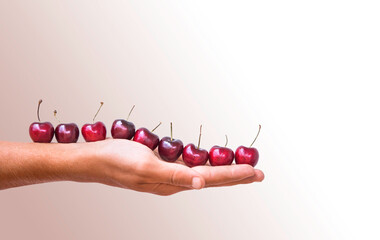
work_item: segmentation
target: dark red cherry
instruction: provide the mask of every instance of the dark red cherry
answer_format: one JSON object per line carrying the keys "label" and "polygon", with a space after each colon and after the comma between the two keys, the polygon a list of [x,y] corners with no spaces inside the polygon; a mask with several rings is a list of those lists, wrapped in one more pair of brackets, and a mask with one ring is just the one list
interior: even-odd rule
{"label": "dark red cherry", "polygon": [[131,122],[128,121],[129,117],[135,106],[133,106],[129,113],[129,114],[126,120],[122,119],[118,119],[113,122],[111,129],[111,134],[113,138],[118,139],[128,139],[128,140],[132,139],[135,133],[135,125]]}
{"label": "dark red cherry", "polygon": [[29,130],[29,134],[33,142],[44,143],[50,143],[52,140],[54,136],[54,129],[53,125],[49,122],[40,122],[39,109],[42,102],[42,100],[39,100],[38,104],[37,113],[38,120],[39,122],[34,122],[30,125]]}
{"label": "dark red cherry", "polygon": [[157,127],[161,125],[161,121],[152,131],[147,130],[149,129],[143,128],[139,128],[135,133],[133,140],[134,141],[138,142],[148,147],[152,150],[153,150],[158,146],[159,142],[159,137],[155,134],[153,132]]}
{"label": "dark red cherry", "polygon": [[181,140],[177,139],[173,139],[172,128],[172,123],[170,123],[171,137],[165,137],[161,139],[158,146],[158,150],[160,157],[164,160],[169,162],[173,162],[177,160],[182,153],[183,149],[183,144]]}
{"label": "dark red cherry", "polygon": [[202,126],[201,124],[198,142],[198,146],[196,148],[194,144],[189,144],[184,147],[182,155],[182,158],[185,164],[190,167],[198,166],[206,164],[209,157],[207,150],[201,149],[200,146],[201,134],[202,130]]}

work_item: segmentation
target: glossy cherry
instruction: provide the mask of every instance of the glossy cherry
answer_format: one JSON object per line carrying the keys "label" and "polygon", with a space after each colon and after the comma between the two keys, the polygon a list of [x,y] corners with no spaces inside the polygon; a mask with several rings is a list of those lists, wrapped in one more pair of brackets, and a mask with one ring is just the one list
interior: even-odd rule
{"label": "glossy cherry", "polygon": [[[58,143],[75,143],[78,141],[79,135],[79,129],[76,123],[66,123],[64,124],[60,123],[55,129],[55,136]],[[57,119],[59,123],[59,121],[58,118],[56,116],[57,112],[55,109],[54,114],[54,115]]]}
{"label": "glossy cherry", "polygon": [[259,134],[261,129],[261,125],[259,125],[259,129],[257,134],[254,140],[249,147],[241,146],[238,147],[235,152],[235,160],[236,164],[248,164],[254,167],[257,163],[259,159],[259,153],[257,149],[252,147],[252,146],[256,140]]}
{"label": "glossy cherry", "polygon": [[30,125],[29,130],[29,134],[33,142],[44,143],[50,143],[52,140],[54,136],[54,129],[53,125],[49,122],[40,122],[39,109],[42,102],[42,100],[39,100],[38,104],[37,113],[38,120],[39,122],[34,122]]}
{"label": "glossy cherry", "polygon": [[122,119],[118,119],[113,122],[111,129],[111,134],[113,138],[118,139],[128,139],[128,140],[132,139],[135,133],[135,125],[131,122],[128,121],[129,117],[135,106],[135,104],[130,111],[128,116],[126,120]]}
{"label": "glossy cherry", "polygon": [[149,129],[143,128],[139,128],[135,133],[133,140],[134,141],[138,142],[148,147],[152,150],[153,150],[158,146],[159,142],[159,137],[155,134],[152,132],[156,129],[161,125],[161,121],[152,131],[147,130]]}
{"label": "glossy cherry", "polygon": [[179,157],[182,153],[183,149],[183,144],[181,140],[177,139],[173,139],[172,127],[172,123],[170,123],[170,127],[171,135],[170,137],[165,137],[160,140],[158,147],[158,151],[161,158],[166,161],[171,162],[175,162]]}
{"label": "glossy cherry", "polygon": [[187,166],[192,167],[198,166],[206,164],[209,157],[208,151],[200,148],[201,133],[202,129],[202,124],[200,127],[200,132],[198,141],[198,145],[197,147],[193,144],[189,144],[185,146],[183,150],[182,157],[184,162]]}
{"label": "glossy cherry", "polygon": [[217,146],[213,146],[210,150],[209,155],[209,160],[211,165],[214,166],[231,165],[233,161],[234,157],[234,153],[231,149],[226,147],[228,142],[228,139],[226,134],[226,143],[224,147]]}
{"label": "glossy cherry", "polygon": [[[86,142],[93,142],[102,140],[106,139],[106,128],[104,124],[104,123],[98,121],[92,124],[86,124],[82,126],[81,131],[84,138]],[[95,119],[104,103],[103,102],[99,103],[101,104],[98,110],[93,119],[93,123],[95,120]]]}

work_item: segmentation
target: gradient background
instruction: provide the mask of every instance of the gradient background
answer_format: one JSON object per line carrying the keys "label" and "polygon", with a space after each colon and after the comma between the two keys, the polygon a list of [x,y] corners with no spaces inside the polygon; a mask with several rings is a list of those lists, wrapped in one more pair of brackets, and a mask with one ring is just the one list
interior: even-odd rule
{"label": "gradient background", "polygon": [[0,1],[0,139],[8,141],[29,141],[28,125],[37,119],[35,113],[38,99],[42,98],[41,119],[54,122],[53,110],[58,109],[60,121],[81,124],[91,121],[100,101],[106,102],[97,119],[105,122],[109,129],[115,118],[126,117],[132,105],[137,104],[131,120],[139,127],[153,128],[160,120],[164,123],[156,132],[162,137],[169,134],[169,122],[174,121],[174,134],[186,143],[197,142],[199,124],[204,124],[203,148],[224,143],[224,134],[228,134],[231,148],[251,143],[260,122],[264,127],[256,145],[261,154],[258,166],[267,176],[263,183],[180,193],[169,197],[162,197],[94,184],[63,182],[21,187],[0,192],[0,239],[379,239],[378,225],[379,207],[378,183],[380,118],[378,107],[379,102],[380,58],[380,9],[378,1],[161,1]]}

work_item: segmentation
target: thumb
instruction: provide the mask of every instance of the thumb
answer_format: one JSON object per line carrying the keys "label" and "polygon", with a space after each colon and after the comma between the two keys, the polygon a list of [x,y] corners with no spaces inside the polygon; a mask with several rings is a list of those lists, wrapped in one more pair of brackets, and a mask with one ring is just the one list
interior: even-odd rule
{"label": "thumb", "polygon": [[162,166],[159,172],[161,182],[164,183],[176,186],[189,187],[187,188],[200,189],[205,186],[205,180],[202,175],[201,175],[196,171],[186,166],[180,164],[172,163],[162,162]]}

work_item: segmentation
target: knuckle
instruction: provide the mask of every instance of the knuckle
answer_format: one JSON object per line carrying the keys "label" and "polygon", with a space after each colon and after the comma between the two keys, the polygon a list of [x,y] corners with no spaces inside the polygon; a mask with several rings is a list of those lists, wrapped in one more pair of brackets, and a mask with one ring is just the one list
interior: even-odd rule
{"label": "knuckle", "polygon": [[143,171],[147,166],[147,165],[146,161],[137,161],[135,165],[135,170],[139,173]]}
{"label": "knuckle", "polygon": [[142,160],[144,161],[139,161],[136,163],[134,168],[135,172],[136,173],[134,173],[137,179],[136,178],[136,182],[141,183],[146,183],[147,181],[151,176],[152,164],[148,161]]}
{"label": "knuckle", "polygon": [[171,170],[170,177],[170,184],[175,185],[176,185],[178,181],[177,180],[176,175],[177,177],[177,170],[173,170],[172,172]]}

